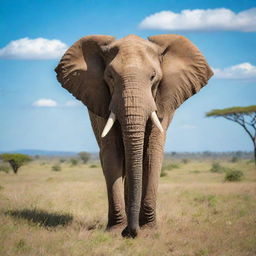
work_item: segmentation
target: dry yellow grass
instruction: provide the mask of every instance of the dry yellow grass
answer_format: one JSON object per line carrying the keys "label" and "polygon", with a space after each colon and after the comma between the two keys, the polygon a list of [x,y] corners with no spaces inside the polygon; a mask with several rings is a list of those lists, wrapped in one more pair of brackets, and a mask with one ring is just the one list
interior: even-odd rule
{"label": "dry yellow grass", "polygon": [[209,173],[212,162],[210,160],[204,161],[191,161],[185,164],[179,162],[179,168],[167,171],[167,176],[160,178],[158,202],[158,226],[154,231],[143,230],[137,239],[123,239],[120,235],[120,230],[111,233],[103,231],[106,223],[107,207],[106,189],[103,176],[100,168],[91,168],[87,165],[80,165],[72,167],[67,163],[61,163],[62,171],[56,173],[50,169],[56,160],[43,164],[41,159],[21,168],[19,175],[0,173],[0,255],[7,256],[32,255],[67,256],[92,255],[98,256],[109,255],[139,255],[204,256],[256,256],[256,171],[252,163],[242,160],[236,163],[224,162],[220,164],[242,170],[246,177],[240,182],[229,183],[223,181],[224,173]]}

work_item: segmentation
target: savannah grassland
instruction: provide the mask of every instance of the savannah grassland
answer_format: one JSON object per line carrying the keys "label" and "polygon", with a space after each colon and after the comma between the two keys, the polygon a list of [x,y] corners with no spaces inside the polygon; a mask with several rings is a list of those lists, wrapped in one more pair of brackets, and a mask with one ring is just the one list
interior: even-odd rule
{"label": "savannah grassland", "polygon": [[0,172],[0,256],[38,256],[42,255],[57,256],[72,256],[139,255],[156,256],[160,255],[187,256],[256,256],[256,170],[253,163],[247,160],[243,160],[233,163],[228,159],[219,163],[224,166],[241,170],[244,174],[244,179],[239,182],[224,182],[224,173],[213,173],[209,171],[214,160],[191,160],[187,163],[183,163],[179,160],[175,160],[176,168],[166,171],[167,175],[160,178],[157,213],[158,223],[157,229],[151,231],[143,230],[137,239],[125,239],[120,236],[121,229],[114,232],[104,232],[107,215],[107,201],[105,184],[100,166],[91,164],[71,166],[68,160],[61,164],[61,171],[52,171],[52,167],[59,159],[46,160],[38,159],[20,168],[18,175],[11,173]]}

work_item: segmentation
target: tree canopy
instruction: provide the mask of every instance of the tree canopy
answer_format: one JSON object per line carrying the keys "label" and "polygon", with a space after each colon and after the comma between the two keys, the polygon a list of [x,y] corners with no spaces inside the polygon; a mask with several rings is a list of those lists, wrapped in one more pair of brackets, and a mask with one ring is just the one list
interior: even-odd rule
{"label": "tree canopy", "polygon": [[242,107],[236,106],[238,107],[234,107],[222,109],[215,109],[211,111],[206,113],[207,118],[208,117],[223,117],[234,122],[238,123],[244,129],[251,139],[253,143],[254,147],[254,152],[255,166],[256,164],[256,105],[252,105],[250,106]]}
{"label": "tree canopy", "polygon": [[215,109],[211,111],[206,113],[207,118],[208,117],[213,116],[217,117],[220,116],[236,114],[256,114],[256,105],[251,105],[253,106],[242,107],[236,106],[238,107],[234,107],[222,109]]}
{"label": "tree canopy", "polygon": [[79,155],[81,159],[83,162],[83,163],[87,163],[89,160],[91,156],[90,153],[86,152],[80,152]]}
{"label": "tree canopy", "polygon": [[9,162],[15,174],[17,174],[19,168],[23,165],[31,160],[31,159],[28,155],[22,154],[18,154],[3,153],[5,154],[1,154],[0,157],[4,162]]}

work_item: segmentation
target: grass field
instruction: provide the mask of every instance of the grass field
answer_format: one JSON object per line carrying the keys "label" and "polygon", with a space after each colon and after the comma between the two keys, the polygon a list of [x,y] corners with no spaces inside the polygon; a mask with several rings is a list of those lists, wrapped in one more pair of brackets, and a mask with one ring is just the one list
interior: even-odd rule
{"label": "grass field", "polygon": [[170,170],[166,170],[166,175],[160,178],[157,213],[158,227],[152,231],[146,230],[142,231],[137,239],[123,239],[120,235],[120,230],[113,232],[104,232],[107,214],[107,203],[105,183],[100,166],[80,165],[71,167],[69,162],[61,163],[61,171],[52,171],[52,166],[60,160],[56,159],[45,162],[40,159],[21,167],[18,174],[0,172],[0,256],[32,255],[67,256],[90,255],[95,256],[114,255],[143,255],[156,256],[160,255],[187,256],[256,256],[256,170],[253,163],[243,159],[233,163],[227,160],[219,163],[224,166],[241,170],[244,174],[244,179],[239,182],[224,182],[224,173],[214,173],[209,171],[213,161],[209,160],[190,160],[187,164],[176,160],[176,166]]}

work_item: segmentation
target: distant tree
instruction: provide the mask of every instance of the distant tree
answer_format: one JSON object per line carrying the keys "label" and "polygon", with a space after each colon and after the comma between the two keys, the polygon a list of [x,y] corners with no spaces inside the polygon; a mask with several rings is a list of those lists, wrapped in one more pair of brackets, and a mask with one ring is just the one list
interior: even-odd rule
{"label": "distant tree", "polygon": [[19,168],[28,162],[32,160],[31,159],[28,155],[22,154],[15,154],[3,153],[5,154],[1,154],[0,157],[4,162],[9,162],[12,168],[14,173],[17,174]]}
{"label": "distant tree", "polygon": [[230,108],[220,109],[213,110],[207,113],[206,114],[207,117],[223,117],[234,122],[235,122],[240,125],[244,129],[251,139],[253,143],[254,151],[254,156],[255,166],[256,164],[256,105],[251,105],[253,106],[241,107],[234,107]]}
{"label": "distant tree", "polygon": [[90,153],[86,152],[80,152],[79,155],[81,159],[83,162],[83,163],[87,163],[89,160],[91,156]]}
{"label": "distant tree", "polygon": [[71,166],[76,166],[78,164],[78,160],[73,158],[71,160],[70,158]]}

